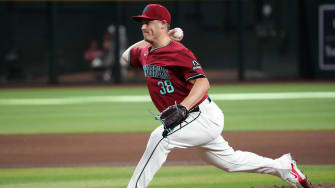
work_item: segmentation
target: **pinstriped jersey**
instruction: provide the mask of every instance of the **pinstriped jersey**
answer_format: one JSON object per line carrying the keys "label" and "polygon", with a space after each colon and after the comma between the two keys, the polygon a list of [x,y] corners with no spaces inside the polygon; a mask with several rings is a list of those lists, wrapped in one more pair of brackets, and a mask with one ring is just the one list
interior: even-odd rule
{"label": "pinstriped jersey", "polygon": [[[176,103],[181,103],[190,92],[193,85],[187,81],[198,78],[205,77],[205,73],[192,52],[180,43],[172,40],[168,45],[158,48],[152,48],[151,44],[143,48],[139,48],[133,47],[130,51],[129,55],[130,55],[129,59],[130,63],[133,67],[142,68],[145,76],[148,89],[152,100],[154,104],[160,112],[167,108],[167,107]],[[199,104],[208,97],[207,92],[199,103]]]}

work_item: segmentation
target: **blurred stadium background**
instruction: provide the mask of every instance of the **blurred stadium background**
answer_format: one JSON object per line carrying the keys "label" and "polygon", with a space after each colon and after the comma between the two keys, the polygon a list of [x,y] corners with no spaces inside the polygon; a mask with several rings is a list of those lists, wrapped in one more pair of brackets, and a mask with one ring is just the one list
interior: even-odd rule
{"label": "blurred stadium background", "polygon": [[[184,30],[185,36],[182,42],[195,53],[211,81],[252,80],[266,80],[335,79],[335,2],[330,0],[248,0],[200,1],[189,1],[161,1],[171,12],[173,21],[172,28],[180,27]],[[130,16],[139,14],[148,2],[140,1],[85,1],[81,2],[49,1],[30,2],[9,1],[0,3],[0,19],[1,23],[0,36],[0,85],[24,83],[33,84],[90,83],[136,83],[144,81],[142,74],[118,63],[109,63],[97,71],[101,62],[95,62],[95,68],[85,57],[85,52],[90,46],[94,40],[100,50],[105,46],[111,46],[104,54],[110,54],[111,62],[118,62],[119,55],[125,47],[142,39],[140,24],[133,22]]]}
{"label": "blurred stadium background", "polygon": [[[148,96],[143,73],[126,66],[120,61],[120,54],[128,46],[142,39],[140,24],[133,22],[130,17],[141,13],[145,5],[154,1],[48,1],[15,1],[0,1],[0,187],[35,187],[125,187],[138,160],[144,149],[147,138],[157,124],[147,109],[155,109]],[[335,182],[334,148],[335,124],[335,0],[193,0],[173,1],[157,1],[168,8],[172,15],[172,27],[182,27],[185,35],[182,42],[194,52],[212,84],[210,94],[225,114],[225,136],[231,134],[231,144],[238,149],[250,149],[251,142],[246,141],[245,135],[255,135],[259,133],[265,136],[250,139],[257,143],[251,148],[273,158],[289,150],[298,158],[302,168],[309,176],[313,184]],[[285,184],[281,180],[262,175],[248,174],[229,174],[210,166],[176,166],[162,167],[150,187],[189,187],[196,188],[225,187],[242,188]],[[287,147],[283,135],[305,136]],[[267,94],[273,97],[254,99],[250,96]],[[269,135],[277,135],[276,144],[269,143]],[[246,96],[246,98],[232,100],[228,96]],[[283,94],[290,97],[278,98],[274,97]],[[182,156],[193,158],[192,152]]]}

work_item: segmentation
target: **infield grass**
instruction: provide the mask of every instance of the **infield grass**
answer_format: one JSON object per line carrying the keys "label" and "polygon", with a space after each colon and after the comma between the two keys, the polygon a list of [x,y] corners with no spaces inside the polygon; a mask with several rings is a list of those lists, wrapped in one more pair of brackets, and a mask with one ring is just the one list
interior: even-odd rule
{"label": "infield grass", "polygon": [[[23,169],[0,169],[0,188],[7,188],[11,187],[20,188],[28,188],[26,187],[43,188],[47,187],[50,188],[81,188],[100,187],[98,188],[110,187],[117,188],[126,187],[134,167],[80,167],[76,168],[45,168]],[[255,186],[288,185],[278,178],[273,176],[260,174],[242,173],[228,173],[211,166],[164,166],[156,175],[149,187],[154,188],[216,188],[220,187],[239,188],[243,188]],[[330,166],[301,166],[301,168],[309,177],[313,184],[335,182],[335,165]]]}
{"label": "infield grass", "polygon": [[[68,99],[85,97],[123,96],[128,95],[139,96],[148,95],[147,88],[143,87],[114,87],[27,89],[0,89],[0,101],[20,99],[29,99],[27,104],[16,104],[8,105],[0,104],[0,134],[40,134],[118,132],[149,132],[159,125],[159,122],[155,121],[149,110],[157,112],[151,102],[87,102],[72,104],[48,104],[48,98],[54,102],[58,99]],[[221,100],[215,101],[225,113],[225,130],[233,131],[246,130],[254,131],[259,130],[335,130],[335,98],[313,98],[309,99],[252,100],[235,100],[231,101]],[[0,188],[21,188],[32,187],[36,188],[53,187],[71,188],[92,187],[111,187],[118,188],[126,186],[135,167],[77,167],[75,168],[37,168],[15,169],[0,169]],[[156,175],[150,187],[155,188],[215,188],[219,187],[242,188],[255,186],[286,185],[278,178],[266,175],[243,173],[228,173],[211,166],[164,166]],[[335,92],[335,83],[291,83],[289,84],[263,84],[241,85],[213,85],[209,94],[250,93],[312,92]],[[314,184],[320,183],[335,182],[335,165],[319,166],[307,165],[301,167]],[[47,104],[37,103],[31,103],[32,99],[46,99]]]}
{"label": "infield grass", "polygon": [[[4,104],[0,103],[0,134],[32,134],[77,133],[122,132],[150,132],[160,123],[154,120],[153,116],[149,111],[157,112],[154,106],[151,102],[115,102],[93,101],[80,103],[83,97],[92,97],[97,98],[107,96],[123,96],[127,95],[138,96],[144,96],[148,95],[147,89],[144,87],[119,87],[75,88],[29,89],[2,89],[0,92],[0,101],[5,101],[22,99],[29,104]],[[215,101],[223,111],[225,115],[225,130],[233,131],[246,130],[254,131],[259,130],[335,130],[335,98],[314,98],[310,99],[291,99],[269,100],[219,100]],[[216,85],[212,86],[209,94],[250,93],[270,93],[293,92],[324,92],[335,91],[335,84],[331,83],[301,83],[299,84],[271,84],[235,85],[226,85],[228,86]],[[72,104],[56,104],[58,99],[66,99],[71,102],[72,99],[76,99],[78,103]],[[45,101],[38,101],[42,99],[48,99]],[[50,98],[52,104],[48,103]]]}

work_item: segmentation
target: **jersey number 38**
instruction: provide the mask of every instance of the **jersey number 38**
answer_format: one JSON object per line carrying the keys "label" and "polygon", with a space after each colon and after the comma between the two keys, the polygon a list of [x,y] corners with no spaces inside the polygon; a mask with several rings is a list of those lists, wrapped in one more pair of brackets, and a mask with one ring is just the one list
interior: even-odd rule
{"label": "jersey number 38", "polygon": [[159,81],[158,80],[157,85],[161,87],[160,92],[163,96],[164,95],[168,93],[172,93],[174,92],[174,88],[170,80],[165,80],[163,81]]}

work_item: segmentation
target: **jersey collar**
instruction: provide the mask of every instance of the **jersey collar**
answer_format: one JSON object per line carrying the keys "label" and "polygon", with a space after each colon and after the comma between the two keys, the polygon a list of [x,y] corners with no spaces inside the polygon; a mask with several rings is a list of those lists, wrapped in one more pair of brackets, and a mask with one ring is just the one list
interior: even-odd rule
{"label": "jersey collar", "polygon": [[165,47],[170,45],[172,42],[172,40],[170,40],[170,42],[166,45],[161,47],[153,48],[150,49],[150,53],[154,51]]}

